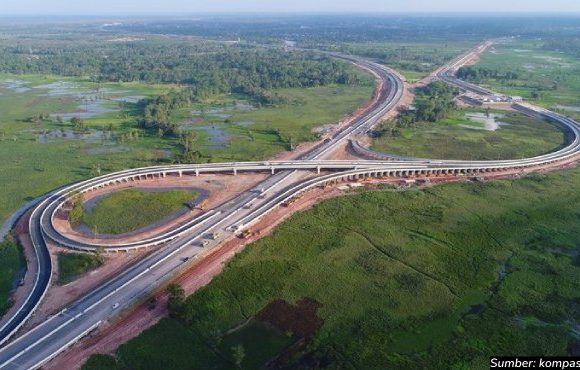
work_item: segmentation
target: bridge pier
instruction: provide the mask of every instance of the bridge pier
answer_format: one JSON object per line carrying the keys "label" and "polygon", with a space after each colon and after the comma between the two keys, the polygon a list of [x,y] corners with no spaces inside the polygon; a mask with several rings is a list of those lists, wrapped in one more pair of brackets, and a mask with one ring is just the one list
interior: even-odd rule
{"label": "bridge pier", "polygon": [[321,172],[321,167],[319,166],[317,166],[317,174],[320,174]]}
{"label": "bridge pier", "polygon": [[198,168],[196,168],[195,171],[195,176],[199,176],[200,174],[200,172]]}
{"label": "bridge pier", "polygon": [[269,169],[271,169],[271,174],[274,175],[275,174],[275,170],[273,166]]}
{"label": "bridge pier", "polygon": [[183,174],[181,170],[179,170],[178,173],[179,177],[182,177],[183,175]]}
{"label": "bridge pier", "polygon": [[234,166],[233,171],[234,176],[237,176],[237,167],[236,169]]}

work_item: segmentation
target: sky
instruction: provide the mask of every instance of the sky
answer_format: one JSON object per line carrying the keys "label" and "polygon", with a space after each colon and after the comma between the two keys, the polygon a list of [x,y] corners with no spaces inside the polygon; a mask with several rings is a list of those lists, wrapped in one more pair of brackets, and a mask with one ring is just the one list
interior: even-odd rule
{"label": "sky", "polygon": [[274,13],[294,13],[359,12],[363,13],[440,12],[538,12],[542,13],[549,12],[580,13],[580,0],[414,0],[201,0],[100,0],[96,1],[76,0],[0,0],[0,14],[5,15],[95,15],[118,14],[185,14],[208,13],[255,13],[259,12]]}

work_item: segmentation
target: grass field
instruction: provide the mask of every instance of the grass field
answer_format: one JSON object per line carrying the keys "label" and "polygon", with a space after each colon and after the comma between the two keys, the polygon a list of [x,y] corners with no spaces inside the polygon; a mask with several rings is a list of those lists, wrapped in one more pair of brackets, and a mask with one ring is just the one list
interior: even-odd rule
{"label": "grass field", "polygon": [[84,274],[102,265],[103,262],[100,256],[90,254],[70,253],[58,253],[59,277],[58,284],[63,285],[68,284]]}
{"label": "grass field", "polygon": [[[515,80],[504,80],[490,79],[484,80],[481,84],[494,90],[510,95],[516,95],[548,108],[553,108],[557,106],[567,106],[566,113],[580,117],[576,110],[580,109],[580,60],[572,56],[542,49],[543,42],[539,40],[517,40],[509,43],[495,45],[491,50],[482,56],[478,66],[503,72],[516,72],[519,77]],[[532,98],[533,92],[539,92],[539,98]]]}
{"label": "grass field", "polygon": [[514,159],[539,155],[552,151],[565,143],[565,135],[559,128],[545,121],[529,118],[517,113],[493,113],[502,115],[496,120],[506,124],[502,125],[495,131],[490,131],[483,129],[483,124],[466,118],[466,114],[473,114],[478,112],[459,110],[452,116],[434,123],[419,123],[414,127],[401,129],[401,136],[395,137],[384,136],[373,140],[372,149],[385,153],[426,158],[478,160]]}
{"label": "grass field", "polygon": [[189,203],[196,199],[199,194],[195,191],[181,190],[175,190],[163,192],[150,192],[134,189],[130,189],[113,193],[97,201],[92,210],[84,215],[82,222],[97,234],[121,234],[137,230],[155,223],[187,207]]}
{"label": "grass field", "polygon": [[17,282],[18,277],[22,275],[25,270],[25,264],[24,257],[20,248],[16,243],[11,240],[6,240],[0,243],[0,316],[4,314],[7,309],[10,308],[9,295]]}
{"label": "grass field", "polygon": [[[116,358],[102,357],[90,359],[91,369],[131,368],[154,369],[163,366],[175,369],[198,368],[233,368],[230,357],[222,352],[221,344],[228,337],[227,332],[255,315],[273,300],[280,299],[293,303],[306,296],[322,304],[317,314],[325,322],[308,345],[289,357],[289,368],[429,368],[488,369],[490,355],[566,355],[579,346],[577,333],[580,292],[580,252],[579,245],[580,169],[549,175],[533,175],[521,180],[486,183],[453,184],[421,190],[397,191],[367,191],[351,196],[329,200],[293,217],[275,230],[272,235],[250,246],[225,267],[225,271],[208,286],[187,299],[187,321],[167,319],[118,349]],[[249,345],[240,337],[236,342],[228,341],[227,347]],[[266,337],[250,336],[253,340],[266,344]],[[259,368],[261,364],[254,364],[243,368]]]}

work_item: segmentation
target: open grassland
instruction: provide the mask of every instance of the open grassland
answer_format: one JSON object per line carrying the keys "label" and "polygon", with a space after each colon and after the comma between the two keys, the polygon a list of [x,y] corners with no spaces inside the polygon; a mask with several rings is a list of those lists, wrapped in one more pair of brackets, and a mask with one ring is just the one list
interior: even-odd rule
{"label": "open grassland", "polygon": [[121,234],[131,232],[156,223],[187,207],[189,203],[193,202],[199,194],[195,191],[177,190],[162,192],[150,192],[132,189],[116,192],[98,200],[91,211],[86,213],[81,221],[96,234]]}
{"label": "open grassland", "polygon": [[70,253],[58,253],[59,278],[58,283],[62,285],[68,284],[84,274],[102,265],[103,261],[100,256],[92,254]]}
{"label": "open grassland", "polygon": [[25,270],[25,264],[24,257],[20,248],[13,240],[6,240],[0,243],[0,315],[3,315],[5,311],[11,306],[9,295],[18,282],[19,277],[22,277]]}
{"label": "open grassland", "polygon": [[[322,304],[316,315],[325,322],[305,347],[294,347],[283,366],[290,368],[427,368],[488,369],[490,355],[564,355],[577,351],[580,289],[580,194],[580,169],[555,174],[530,176],[518,181],[453,184],[419,190],[399,191],[365,191],[351,196],[329,200],[293,217],[282,225],[270,236],[250,246],[227,265],[225,271],[209,285],[187,299],[182,320],[167,319],[119,348],[115,358],[101,356],[90,359],[87,369],[137,368],[141,369],[232,368],[239,358],[224,348],[249,348],[257,342],[269,347],[269,334],[260,337],[244,335],[232,340],[231,332],[237,333],[247,327],[242,325],[276,299],[293,303],[305,296]],[[264,364],[252,364],[242,361],[242,368],[255,369]]]}
{"label": "open grassland", "polygon": [[554,51],[544,50],[542,40],[519,40],[496,45],[489,51],[483,55],[477,66],[488,69],[499,71],[501,75],[512,71],[517,74],[517,79],[499,79],[489,78],[481,80],[481,85],[486,86],[496,91],[511,95],[521,96],[535,103],[548,108],[563,106],[569,107],[566,113],[577,114],[573,109],[580,110],[580,60],[576,57]]}
{"label": "open grassland", "polygon": [[539,155],[552,151],[562,146],[566,141],[565,134],[560,128],[542,120],[533,119],[517,113],[495,113],[500,115],[497,119],[500,126],[494,131],[486,130],[483,124],[466,118],[466,114],[478,113],[471,111],[458,110],[451,116],[433,123],[427,122],[420,122],[412,127],[400,129],[400,136],[383,136],[373,140],[372,149],[385,153],[426,158],[476,160],[487,160],[514,159]]}

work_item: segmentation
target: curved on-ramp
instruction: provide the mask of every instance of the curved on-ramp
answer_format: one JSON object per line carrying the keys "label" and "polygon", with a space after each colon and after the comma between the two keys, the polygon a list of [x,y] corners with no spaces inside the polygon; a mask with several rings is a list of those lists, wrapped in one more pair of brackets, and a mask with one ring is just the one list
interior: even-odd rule
{"label": "curved on-ramp", "polygon": [[[404,87],[403,82],[386,67],[356,58],[340,56],[370,71],[382,81],[377,102],[367,109],[360,118],[297,160],[189,165],[161,166],[128,170],[84,181],[64,188],[51,194],[36,207],[29,224],[32,240],[40,249],[39,259],[47,258],[43,250],[47,253],[45,237],[67,247],[89,251],[103,246],[111,250],[130,250],[168,243],[170,248],[157,251],[121,275],[76,301],[69,310],[64,311],[0,350],[0,368],[18,368],[19,361],[26,361],[28,367],[38,367],[98,325],[104,319],[114,314],[103,305],[112,297],[128,289],[149,274],[162,269],[164,263],[185,248],[191,248],[204,232],[231,222],[227,229],[241,230],[250,226],[276,207],[301,193],[318,186],[344,179],[354,179],[360,176],[380,177],[419,175],[426,176],[444,174],[473,174],[530,168],[570,159],[578,155],[580,146],[580,128],[576,122],[566,117],[535,107],[521,104],[521,110],[530,115],[539,115],[567,127],[573,136],[569,145],[555,152],[540,156],[519,160],[495,161],[473,161],[435,160],[411,158],[387,158],[383,160],[368,161],[362,160],[338,161],[320,160],[323,156],[356,134],[364,133],[374,125],[401,100]],[[74,192],[84,192],[136,179],[186,175],[197,176],[206,173],[244,172],[266,171],[274,174],[263,183],[268,192],[256,208],[240,213],[244,206],[258,198],[256,191],[265,190],[258,187],[232,201],[206,213],[181,227],[144,240],[130,243],[112,243],[108,245],[98,245],[83,243],[64,236],[57,232],[53,224],[54,215]],[[50,282],[50,273],[38,277],[38,287],[15,318],[12,332],[2,332],[4,342],[17,330],[38,305]],[[293,180],[292,175],[299,171],[309,171],[319,173],[317,177],[306,180]],[[50,272],[50,262],[44,267]]]}

